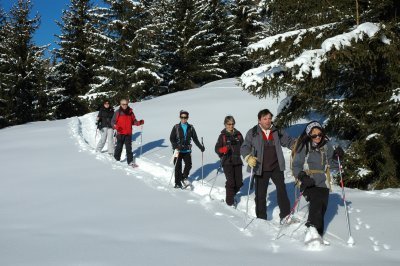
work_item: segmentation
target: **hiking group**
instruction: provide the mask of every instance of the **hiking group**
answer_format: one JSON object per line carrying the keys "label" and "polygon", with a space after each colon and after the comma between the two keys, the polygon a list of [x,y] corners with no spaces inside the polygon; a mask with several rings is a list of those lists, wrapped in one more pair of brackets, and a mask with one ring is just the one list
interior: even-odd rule
{"label": "hiking group", "polygon": [[[273,115],[268,109],[263,109],[257,114],[258,123],[248,130],[244,138],[239,130],[235,129],[235,120],[233,116],[226,116],[223,122],[225,128],[221,132],[215,145],[215,151],[218,156],[226,178],[225,186],[226,190],[225,203],[230,206],[236,206],[238,194],[243,185],[242,157],[247,164],[247,171],[251,173],[249,186],[255,186],[255,212],[257,218],[267,220],[267,191],[270,179],[275,184],[277,201],[280,212],[279,215],[281,224],[296,222],[291,213],[290,203],[284,178],[285,162],[282,146],[292,150],[292,161],[291,168],[301,194],[309,204],[309,210],[306,225],[305,243],[317,240],[324,244],[328,242],[322,238],[324,231],[324,216],[328,206],[329,192],[331,188],[331,176],[339,171],[338,158],[342,159],[344,152],[339,146],[334,150],[321,124],[316,121],[309,122],[298,139],[293,139],[282,129],[275,127],[272,121]],[[113,155],[116,160],[120,160],[123,145],[125,145],[128,165],[135,166],[132,150],[132,126],[140,126],[144,125],[144,120],[137,120],[126,99],[121,99],[119,108],[114,112],[107,100],[100,109],[96,121],[101,133],[101,138],[96,148],[97,151],[101,151],[107,140],[108,144],[108,153]],[[173,160],[174,166],[175,188],[185,188],[190,185],[189,176],[192,165],[192,140],[203,154],[205,147],[199,140],[194,126],[188,123],[189,111],[181,110],[179,114],[180,122],[173,126],[170,136],[174,156]],[[113,136],[116,140],[115,151]]]}

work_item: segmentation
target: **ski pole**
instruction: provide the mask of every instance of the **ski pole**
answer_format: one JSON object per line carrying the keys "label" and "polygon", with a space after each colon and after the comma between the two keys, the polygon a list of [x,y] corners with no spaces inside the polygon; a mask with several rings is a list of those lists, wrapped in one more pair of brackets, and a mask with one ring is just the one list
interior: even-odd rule
{"label": "ski pole", "polygon": [[250,188],[253,177],[253,175],[254,171],[252,167],[251,169],[249,184],[248,191],[246,206],[246,220],[247,222],[248,214],[248,204],[249,202]]}
{"label": "ski pole", "polygon": [[217,169],[217,172],[212,185],[209,193],[209,197],[211,198],[211,193],[217,179],[219,172],[222,167],[222,157],[220,160],[220,165]]}
{"label": "ski pole", "polygon": [[139,156],[140,158],[142,154],[143,140],[142,142],[143,138],[142,139],[143,135],[143,125],[141,125],[141,129],[140,140],[141,147],[140,145],[140,152]]}
{"label": "ski pole", "polygon": [[300,193],[298,197],[297,197],[291,210],[289,214],[290,215],[287,215],[276,236],[275,239],[276,241],[280,236],[280,234],[284,226],[288,222],[290,218],[294,213],[298,204],[300,201],[303,194],[304,193],[300,191]]}
{"label": "ski pole", "polygon": [[[248,214],[248,206],[249,200],[250,190],[252,186],[254,170],[253,166],[251,169],[249,184],[248,191],[246,206],[246,220],[247,222]],[[252,153],[254,156],[254,146],[252,149]]]}
{"label": "ski pole", "polygon": [[347,244],[351,246],[355,244],[355,242],[351,234],[350,224],[349,217],[348,209],[345,197],[344,185],[343,181],[342,172],[342,168],[339,156],[338,157],[338,162],[340,178],[340,183],[342,190],[342,196],[346,214],[346,222],[347,222],[349,238],[348,239]]}
{"label": "ski pole", "polygon": [[[202,150],[202,168],[201,166],[202,172],[202,185],[203,187],[204,173],[204,169],[203,164],[204,166],[204,153]],[[203,138],[202,136],[201,138],[201,142],[203,147],[204,147]]]}
{"label": "ski pole", "polygon": [[168,186],[168,188],[171,184],[172,178],[174,175],[176,167],[177,161],[178,161],[179,151],[180,150],[176,149],[174,151],[173,158],[175,158],[174,166],[172,170],[171,176]]}
{"label": "ski pole", "polygon": [[98,130],[96,127],[95,140],[95,146],[97,142],[96,142]]}

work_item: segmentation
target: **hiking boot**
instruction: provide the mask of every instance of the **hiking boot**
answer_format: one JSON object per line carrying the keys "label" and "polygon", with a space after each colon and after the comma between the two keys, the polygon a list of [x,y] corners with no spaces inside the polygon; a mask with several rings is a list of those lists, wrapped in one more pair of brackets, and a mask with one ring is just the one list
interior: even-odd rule
{"label": "hiking boot", "polygon": [[190,181],[187,179],[183,179],[183,181],[182,182],[184,187],[187,187],[191,185]]}
{"label": "hiking boot", "polygon": [[182,189],[183,188],[182,184],[175,184],[174,188],[178,188]]}
{"label": "hiking boot", "polygon": [[128,164],[130,166],[134,168],[138,167],[138,165],[136,163],[132,162]]}
{"label": "hiking boot", "polygon": [[322,239],[317,230],[314,226],[310,226],[306,228],[305,234],[304,243],[307,244],[312,242],[315,241],[322,243]]}
{"label": "hiking boot", "polygon": [[329,246],[330,244],[330,242],[325,239],[322,239],[322,243],[326,246]]}

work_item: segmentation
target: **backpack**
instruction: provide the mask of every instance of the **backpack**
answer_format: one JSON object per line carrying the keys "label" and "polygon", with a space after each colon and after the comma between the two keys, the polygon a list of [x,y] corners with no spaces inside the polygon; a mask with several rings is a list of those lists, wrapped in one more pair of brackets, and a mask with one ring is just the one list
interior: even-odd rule
{"label": "backpack", "polygon": [[[328,159],[327,150],[326,146],[324,146],[319,150],[325,155],[326,165],[325,170],[324,172],[326,176],[326,180],[327,186],[328,187],[330,191],[332,191],[331,184],[330,168]],[[290,167],[292,174],[295,179],[295,185],[300,188],[301,183],[294,174],[293,169],[293,162],[297,152],[296,149],[297,149],[297,145],[299,145],[300,139],[299,137],[295,142],[291,151],[290,160]],[[309,175],[311,175],[317,171],[319,172],[319,170],[314,170],[309,168],[308,164],[309,152],[307,152],[305,157],[304,166],[305,164],[304,171]],[[310,151],[310,149],[307,150]]]}
{"label": "backpack", "polygon": [[[226,140],[226,134],[224,133],[220,134],[222,135],[223,146],[226,146],[227,141]],[[238,139],[243,141],[243,138],[240,132],[239,131],[235,131],[236,134],[235,135]]]}
{"label": "backpack", "polygon": [[[180,144],[182,144],[184,143],[181,143],[181,139],[179,134],[179,130],[180,124],[176,124],[175,126],[176,134],[177,139]],[[192,125],[188,124],[187,133],[187,137],[189,137],[189,141],[191,136]],[[185,141],[184,136],[183,137],[183,141]]]}

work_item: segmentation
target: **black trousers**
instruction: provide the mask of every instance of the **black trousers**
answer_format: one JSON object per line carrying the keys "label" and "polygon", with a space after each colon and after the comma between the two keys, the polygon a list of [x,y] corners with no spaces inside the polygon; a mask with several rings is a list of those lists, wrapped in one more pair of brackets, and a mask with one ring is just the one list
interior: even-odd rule
{"label": "black trousers", "polygon": [[314,226],[318,232],[322,237],[324,228],[324,216],[326,212],[328,204],[329,198],[329,188],[314,187],[305,189],[303,193],[309,202],[310,202],[309,207],[309,212],[307,221],[306,226]]}
{"label": "black trousers", "polygon": [[133,161],[132,146],[132,135],[123,135],[117,134],[116,138],[117,140],[116,147],[114,153],[114,158],[118,161],[120,161],[121,153],[122,153],[123,145],[125,144],[127,160],[128,165],[129,164]]}
{"label": "black trousers", "polygon": [[[188,178],[190,171],[192,167],[192,163],[191,154],[190,152],[186,153],[179,153],[178,157],[176,158],[174,158],[175,170],[175,183],[176,185],[180,185],[183,179],[184,179]],[[184,168],[182,173],[182,171],[182,160],[184,163]]]}
{"label": "black trousers", "polygon": [[279,215],[281,219],[287,216],[290,212],[290,202],[287,194],[286,187],[284,180],[284,174],[282,170],[281,172],[278,166],[272,171],[267,171],[263,172],[262,176],[255,175],[255,194],[256,214],[257,218],[263,219],[267,219],[266,197],[267,193],[268,186],[270,178],[271,178],[276,187],[277,193],[277,200],[280,211]]}
{"label": "black trousers", "polygon": [[234,197],[238,191],[239,191],[243,184],[243,182],[242,165],[224,165],[223,168],[226,178],[226,182],[225,186],[226,190],[226,201],[227,205],[233,205],[234,203]]}

